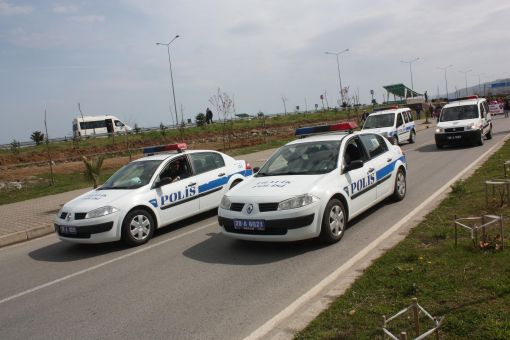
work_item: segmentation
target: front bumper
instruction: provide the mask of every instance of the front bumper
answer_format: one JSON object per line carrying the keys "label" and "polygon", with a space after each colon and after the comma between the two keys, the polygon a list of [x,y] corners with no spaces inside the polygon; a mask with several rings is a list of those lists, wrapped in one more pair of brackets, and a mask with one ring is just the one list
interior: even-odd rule
{"label": "front bumper", "polygon": [[98,218],[67,221],[64,219],[57,218],[54,223],[55,232],[56,232],[60,240],[78,243],[100,243],[120,240],[119,214],[118,212],[113,214]]}
{"label": "front bumper", "polygon": [[[262,212],[258,212],[248,216],[246,213],[218,208],[218,222],[222,230],[222,233],[230,237],[240,239],[258,241],[272,241],[276,242],[295,241],[317,237],[320,233],[320,204],[318,202],[302,208],[280,211]],[[234,226],[234,220],[251,221],[263,221],[264,225],[263,230],[256,228],[242,228]]]}
{"label": "front bumper", "polygon": [[470,130],[468,131],[451,132],[443,133],[435,133],[435,140],[436,144],[443,145],[455,144],[474,143],[480,140],[480,136],[481,132],[480,130]]}

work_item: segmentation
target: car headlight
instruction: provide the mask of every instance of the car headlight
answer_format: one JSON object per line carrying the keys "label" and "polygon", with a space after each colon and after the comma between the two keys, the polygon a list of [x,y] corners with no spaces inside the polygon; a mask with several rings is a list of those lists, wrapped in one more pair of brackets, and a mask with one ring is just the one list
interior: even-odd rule
{"label": "car headlight", "polygon": [[436,128],[435,132],[438,133],[444,133],[444,129],[442,128]]}
{"label": "car headlight", "polygon": [[91,211],[86,214],[84,218],[87,219],[91,218],[95,218],[105,216],[116,212],[120,210],[119,209],[111,206],[105,206]]}
{"label": "car headlight", "polygon": [[465,130],[476,130],[481,128],[481,125],[477,124],[479,123],[474,123],[472,124],[471,124],[465,127]]}
{"label": "car headlight", "polygon": [[224,195],[220,203],[220,208],[228,210],[230,210],[231,202],[229,198],[225,195]]}
{"label": "car headlight", "polygon": [[303,207],[319,200],[318,198],[312,195],[308,194],[307,194],[288,199],[283,201],[279,203],[278,208],[278,210],[285,210],[298,208]]}

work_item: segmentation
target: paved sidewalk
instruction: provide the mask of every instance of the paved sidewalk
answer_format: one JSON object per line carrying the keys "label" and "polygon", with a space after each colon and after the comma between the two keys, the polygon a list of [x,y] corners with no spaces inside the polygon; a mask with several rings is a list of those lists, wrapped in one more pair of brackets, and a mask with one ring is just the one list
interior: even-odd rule
{"label": "paved sidewalk", "polygon": [[[0,247],[25,241],[34,238],[46,235],[54,232],[53,221],[56,214],[63,204],[83,193],[93,188],[86,188],[67,192],[10,204],[0,205]],[[261,166],[264,162],[275,150],[273,149],[235,157],[239,159],[245,159],[253,166]],[[435,123],[431,120],[429,125],[424,124],[424,120],[416,121],[417,131],[422,131]]]}

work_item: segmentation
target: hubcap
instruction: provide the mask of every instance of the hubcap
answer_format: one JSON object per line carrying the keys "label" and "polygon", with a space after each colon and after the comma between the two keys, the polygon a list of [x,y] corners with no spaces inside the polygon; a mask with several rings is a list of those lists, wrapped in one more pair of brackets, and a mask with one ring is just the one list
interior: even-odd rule
{"label": "hubcap", "polygon": [[404,196],[406,191],[406,185],[405,178],[403,174],[404,173],[399,172],[397,175],[397,191],[400,196]]}
{"label": "hubcap", "polygon": [[332,233],[334,236],[338,236],[343,232],[344,226],[344,217],[343,212],[340,206],[336,205],[337,206],[333,206],[330,212],[329,219],[329,223],[330,229]]}
{"label": "hubcap", "polygon": [[141,241],[148,237],[150,230],[150,222],[149,220],[146,216],[142,215],[136,215],[132,220],[130,224],[130,232],[133,238],[139,241]]}

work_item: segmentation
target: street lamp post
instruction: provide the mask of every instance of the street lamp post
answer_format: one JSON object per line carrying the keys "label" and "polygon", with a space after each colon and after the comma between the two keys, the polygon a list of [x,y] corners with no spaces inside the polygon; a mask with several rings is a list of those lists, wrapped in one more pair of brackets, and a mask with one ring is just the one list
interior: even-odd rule
{"label": "street lamp post", "polygon": [[336,56],[337,63],[338,77],[339,79],[340,93],[342,105],[344,103],[343,92],[341,79],[339,63],[339,55],[341,54],[349,51],[349,49],[345,49],[345,50],[338,52],[332,52],[326,51],[325,54],[337,55]]}
{"label": "street lamp post", "polygon": [[460,73],[464,73],[465,77],[465,84],[466,96],[468,96],[467,78],[467,73],[471,72],[473,70],[471,69],[464,71],[459,71]]}
{"label": "street lamp post", "polygon": [[448,102],[448,91],[447,74],[447,69],[451,67],[453,67],[454,66],[450,64],[450,65],[443,67],[438,67],[438,69],[444,70],[445,80],[446,96]]}
{"label": "street lamp post", "polygon": [[[409,64],[409,65],[411,80],[412,91],[414,92],[414,88],[412,72],[412,63],[420,59],[419,57],[412,60],[406,61],[400,61],[401,63],[405,63]],[[414,97],[414,94],[413,95]]]}
{"label": "street lamp post", "polygon": [[[168,57],[171,85],[173,97],[174,107],[176,119],[175,123],[178,127],[178,115],[177,111],[175,94],[173,78],[173,77],[170,54],[170,45],[175,39],[179,38],[179,35],[176,35],[170,42],[166,43],[156,43],[156,45],[162,45],[167,46]],[[171,107],[171,104],[168,106]],[[171,113],[171,109],[170,107],[170,111]]]}

